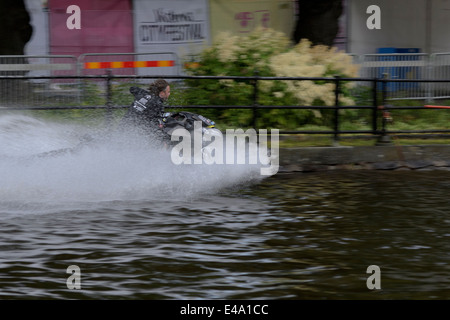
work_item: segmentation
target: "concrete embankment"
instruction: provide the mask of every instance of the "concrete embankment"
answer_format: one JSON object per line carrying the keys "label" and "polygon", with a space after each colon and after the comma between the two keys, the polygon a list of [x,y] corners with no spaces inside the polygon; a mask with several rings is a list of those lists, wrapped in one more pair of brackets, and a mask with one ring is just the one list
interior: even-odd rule
{"label": "concrete embankment", "polygon": [[351,170],[363,169],[382,170],[446,170],[450,171],[450,145],[419,145],[415,146],[371,146],[349,147],[310,147],[288,148],[281,148],[279,157],[280,163],[280,168],[279,172],[310,172],[342,169]]}

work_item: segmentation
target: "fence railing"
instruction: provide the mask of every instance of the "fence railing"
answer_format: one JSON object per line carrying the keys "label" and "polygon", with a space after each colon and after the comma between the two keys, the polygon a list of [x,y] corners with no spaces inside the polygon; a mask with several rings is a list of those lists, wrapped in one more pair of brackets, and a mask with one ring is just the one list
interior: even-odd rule
{"label": "fence railing", "polygon": [[[390,80],[424,80],[432,78],[432,73],[430,61],[430,56],[427,54],[397,54],[367,54],[359,57],[360,73],[360,77],[379,78],[384,78]],[[394,82],[388,81],[386,88],[386,99],[431,99],[433,91],[427,82]]]}
{"label": "fence railing", "polygon": [[[422,81],[431,79],[440,80],[450,79],[450,53],[436,53],[432,54],[422,53],[395,53],[393,54],[376,54],[352,55],[354,63],[360,66],[359,76],[373,78],[373,77],[384,78],[391,80],[419,80],[412,82],[403,82],[389,81],[386,90],[386,100],[415,99],[423,99],[429,101],[440,99],[450,99],[450,87],[445,83],[437,83]],[[362,82],[361,86],[365,86]]]}
{"label": "fence railing", "polygon": [[[170,81],[191,79],[202,80],[233,80],[246,81],[253,86],[252,105],[213,105],[209,106],[201,105],[189,105],[177,106],[177,108],[184,109],[194,108],[199,109],[206,109],[210,108],[221,109],[225,108],[232,109],[248,109],[253,110],[252,126],[257,129],[259,113],[269,109],[296,109],[319,110],[333,110],[333,118],[330,130],[284,130],[280,127],[280,134],[319,134],[332,135],[334,142],[338,142],[342,134],[369,134],[377,137],[380,144],[389,143],[388,134],[444,133],[449,134],[450,130],[446,129],[404,130],[388,130],[388,111],[393,110],[406,110],[410,109],[435,110],[439,108],[428,108],[424,106],[391,106],[386,102],[390,84],[395,83],[399,85],[412,84],[432,84],[441,85],[450,83],[450,79],[405,80],[380,78],[344,78],[336,77],[332,78],[290,77],[262,77],[256,76],[250,77],[228,76],[183,76],[165,75],[164,78]],[[261,105],[258,100],[259,94],[258,82],[263,81],[274,81],[272,80],[295,81],[322,81],[334,83],[334,105],[330,106],[292,105]],[[51,106],[41,105],[26,105],[26,101],[23,105],[9,106],[3,97],[0,100],[0,111],[23,110],[50,110],[73,109],[107,109],[107,119],[111,118],[111,112],[115,109],[128,108],[130,104],[120,105],[113,101],[114,84],[118,81],[139,81],[155,79],[155,76],[114,75],[109,73],[105,75],[86,76],[0,76],[0,86],[6,82],[25,81],[34,82],[40,80],[70,80],[82,83],[87,81],[104,82],[104,104],[77,104],[72,101],[70,105],[62,103]],[[366,105],[341,105],[341,92],[344,82],[359,82],[370,83],[372,102]],[[370,130],[342,130],[340,126],[342,119],[339,110],[354,109],[369,110],[371,117]]]}
{"label": "fence railing", "polygon": [[[32,76],[59,75],[104,75],[108,69],[115,75],[162,76],[167,75],[178,76],[183,74],[179,57],[173,52],[153,52],[149,53],[89,53],[83,54],[78,57],[57,55],[13,56],[0,56],[0,75],[27,75]],[[450,53],[437,53],[433,54],[421,53],[396,53],[392,54],[367,54],[361,55],[351,54],[354,63],[360,65],[359,78],[385,78],[389,80],[425,80],[432,79],[441,80],[450,79]],[[450,87],[447,83],[413,82],[402,82],[388,81],[386,88],[386,100],[413,99],[423,99],[429,101],[440,99],[450,99]],[[58,79],[47,79],[47,82],[41,79],[39,88],[33,89],[47,92],[49,96],[54,95],[66,96],[63,91],[71,91],[71,100],[74,96],[80,100],[80,85],[74,80],[71,84],[68,80]],[[370,83],[363,81],[357,83],[353,94],[357,95],[362,88],[370,87]],[[0,87],[0,94],[4,94],[4,89]]]}

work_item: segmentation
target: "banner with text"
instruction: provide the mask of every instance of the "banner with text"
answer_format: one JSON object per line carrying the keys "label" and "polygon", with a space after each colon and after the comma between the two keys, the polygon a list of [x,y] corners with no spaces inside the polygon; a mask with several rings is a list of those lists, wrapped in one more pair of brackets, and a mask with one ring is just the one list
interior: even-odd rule
{"label": "banner with text", "polygon": [[135,51],[139,53],[173,53],[178,57],[177,66],[170,71],[166,69],[161,71],[150,68],[144,68],[139,71],[141,75],[150,75],[155,74],[170,75],[181,72],[180,60],[188,56],[197,53],[203,49],[205,44],[209,43],[210,39],[208,11],[208,0],[157,0],[153,1],[139,0],[134,0],[133,4],[134,12],[134,25]]}

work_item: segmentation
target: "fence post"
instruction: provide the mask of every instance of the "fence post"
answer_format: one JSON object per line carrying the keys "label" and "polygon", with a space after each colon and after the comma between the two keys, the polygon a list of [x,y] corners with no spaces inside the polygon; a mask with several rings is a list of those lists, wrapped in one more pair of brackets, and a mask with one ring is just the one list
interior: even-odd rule
{"label": "fence post", "polygon": [[259,95],[258,88],[258,72],[256,69],[255,73],[255,77],[253,81],[252,80],[253,89],[253,93],[252,97],[253,101],[253,113],[252,126],[255,130],[256,128],[257,117],[258,97],[258,93]]}
{"label": "fence post", "polygon": [[381,134],[378,139],[376,145],[379,146],[385,146],[393,144],[390,137],[386,132],[387,116],[388,114],[386,102],[386,95],[387,79],[386,75],[382,81],[382,105],[378,108],[381,110],[382,114],[382,125]]}
{"label": "fence post", "polygon": [[107,69],[106,86],[106,123],[109,127],[112,123],[112,89],[111,85],[112,73],[111,69]]}
{"label": "fence post", "polygon": [[378,97],[377,99],[378,93],[378,81],[376,77],[375,77],[372,83],[373,85],[372,90],[373,96],[373,100],[372,119],[372,125],[373,135],[376,135],[377,133],[378,110]]}
{"label": "fence post", "polygon": [[339,104],[340,84],[340,77],[336,75],[335,80],[335,95],[334,124],[334,131],[333,146],[339,146]]}
{"label": "fence post", "polygon": [[[437,68],[436,67],[436,54],[432,54],[428,56],[426,72],[426,79],[433,79],[435,76]],[[435,83],[429,82],[427,82],[425,86],[426,86],[426,102],[431,104],[434,100]]]}

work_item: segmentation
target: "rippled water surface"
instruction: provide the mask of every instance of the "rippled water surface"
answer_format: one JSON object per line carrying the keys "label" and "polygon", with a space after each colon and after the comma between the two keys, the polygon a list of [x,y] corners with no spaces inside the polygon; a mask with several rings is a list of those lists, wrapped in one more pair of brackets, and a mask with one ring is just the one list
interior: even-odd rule
{"label": "rippled water surface", "polygon": [[[160,153],[122,145],[112,145],[54,157],[27,157],[32,154],[65,147],[75,134],[66,127],[52,126],[31,119],[14,116],[0,119],[0,140],[4,147],[0,155],[0,299],[107,299],[111,298],[130,299],[448,299],[450,295],[450,205],[448,199],[450,188],[450,171],[411,172],[373,171],[331,172],[300,174],[280,174],[264,179],[252,167],[174,166]],[[368,290],[366,283],[369,265],[378,265],[381,271],[381,289]],[[68,289],[66,281],[71,274],[65,273],[70,265],[79,266],[81,273],[81,289]],[[20,123],[23,131],[14,129]]]}

